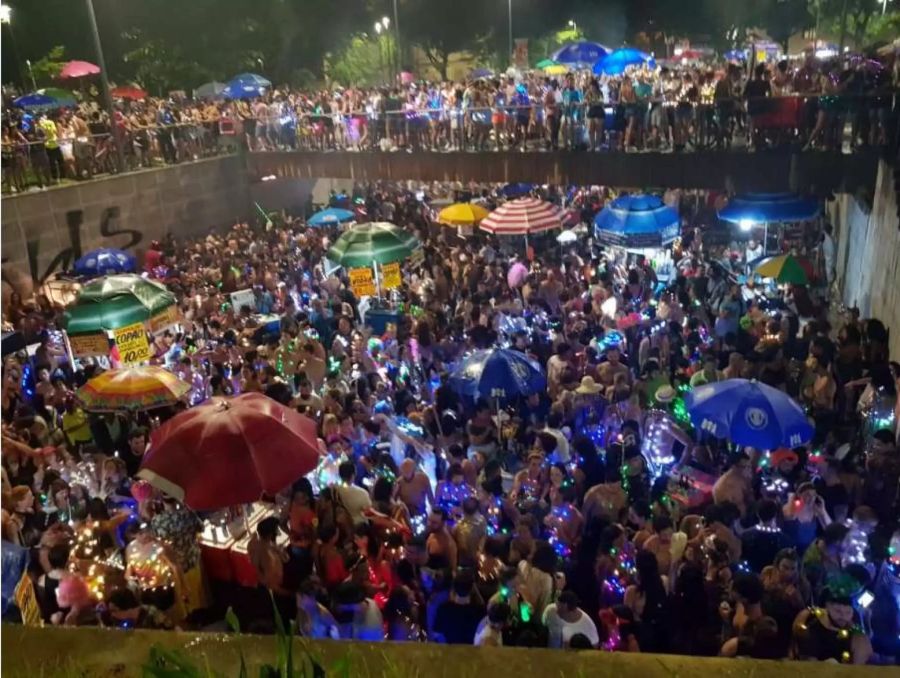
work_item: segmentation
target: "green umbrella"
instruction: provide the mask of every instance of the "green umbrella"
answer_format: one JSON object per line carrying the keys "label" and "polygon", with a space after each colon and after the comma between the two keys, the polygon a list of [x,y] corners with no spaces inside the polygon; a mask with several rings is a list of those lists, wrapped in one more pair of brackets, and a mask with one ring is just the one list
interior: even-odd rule
{"label": "green umbrella", "polygon": [[60,106],[75,106],[77,103],[73,93],[65,89],[53,87],[38,89],[37,93],[42,95],[49,96],[57,100]]}
{"label": "green umbrella", "polygon": [[106,277],[92,281],[84,286],[77,297],[75,304],[65,311],[63,321],[67,332],[73,335],[113,330],[147,320],[176,303],[176,297],[160,283],[145,279],[137,275],[127,274]]}
{"label": "green umbrella", "polygon": [[348,268],[359,267],[370,267],[374,262],[385,264],[402,261],[407,258],[420,246],[420,242],[414,236],[395,225],[385,222],[375,222],[358,225],[343,233],[328,251],[326,257],[332,261]]}
{"label": "green umbrella", "polygon": [[540,61],[536,64],[535,68],[539,69],[543,69],[551,66],[560,65],[552,59],[547,58]]}

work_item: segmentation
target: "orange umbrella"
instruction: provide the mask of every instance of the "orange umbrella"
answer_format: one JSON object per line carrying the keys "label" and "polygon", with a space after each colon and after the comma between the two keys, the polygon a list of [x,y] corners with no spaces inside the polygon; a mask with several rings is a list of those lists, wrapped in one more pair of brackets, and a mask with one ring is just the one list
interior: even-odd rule
{"label": "orange umbrella", "polygon": [[88,411],[144,410],[173,404],[189,392],[192,387],[164,368],[151,366],[117,369],[104,372],[90,380],[75,393]]}
{"label": "orange umbrella", "polygon": [[115,87],[110,91],[111,97],[116,98],[138,100],[145,99],[148,95],[146,91],[136,86],[132,85],[128,86]]}

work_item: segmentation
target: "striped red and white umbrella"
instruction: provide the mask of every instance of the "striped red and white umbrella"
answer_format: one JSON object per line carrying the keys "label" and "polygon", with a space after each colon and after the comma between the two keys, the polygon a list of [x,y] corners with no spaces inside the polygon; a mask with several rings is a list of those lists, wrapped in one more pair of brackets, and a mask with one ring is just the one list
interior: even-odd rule
{"label": "striped red and white umbrella", "polygon": [[528,235],[561,227],[564,214],[558,207],[550,203],[535,198],[527,197],[506,202],[481,221],[480,228],[491,233],[499,235]]}

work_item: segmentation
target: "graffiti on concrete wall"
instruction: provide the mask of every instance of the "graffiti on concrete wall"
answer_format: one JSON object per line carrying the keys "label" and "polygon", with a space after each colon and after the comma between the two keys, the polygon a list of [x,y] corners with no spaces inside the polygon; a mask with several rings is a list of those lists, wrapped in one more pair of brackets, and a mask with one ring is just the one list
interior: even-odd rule
{"label": "graffiti on concrete wall", "polygon": [[[26,245],[29,274],[34,285],[39,286],[57,271],[70,269],[75,261],[85,253],[83,249],[83,238],[86,226],[82,209],[67,211],[65,234],[67,244],[52,255],[48,264],[42,267],[40,261],[47,254],[41,250],[42,244],[40,236],[27,240]],[[116,241],[108,244],[123,249],[133,248],[143,240],[143,234],[138,230],[121,228],[119,222],[121,212],[118,206],[104,208],[100,215],[99,226],[100,235],[104,240],[116,237]],[[4,268],[2,280],[12,284]],[[128,242],[121,242],[121,236],[128,236]],[[4,257],[2,261],[5,265],[9,259]]]}

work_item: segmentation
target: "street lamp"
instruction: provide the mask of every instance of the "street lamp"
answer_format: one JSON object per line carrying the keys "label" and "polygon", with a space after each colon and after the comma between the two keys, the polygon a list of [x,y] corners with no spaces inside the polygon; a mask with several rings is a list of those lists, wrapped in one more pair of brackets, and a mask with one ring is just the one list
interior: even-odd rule
{"label": "street lamp", "polygon": [[508,50],[510,62],[512,62],[513,58],[513,34],[512,11],[512,0],[508,0]]}
{"label": "street lamp", "polygon": [[577,24],[574,19],[570,19],[569,21],[568,19],[567,25],[571,28],[574,33],[577,33]]}
{"label": "street lamp", "polygon": [[9,24],[11,20],[11,7],[7,5],[3,4],[0,7],[0,23]]}

